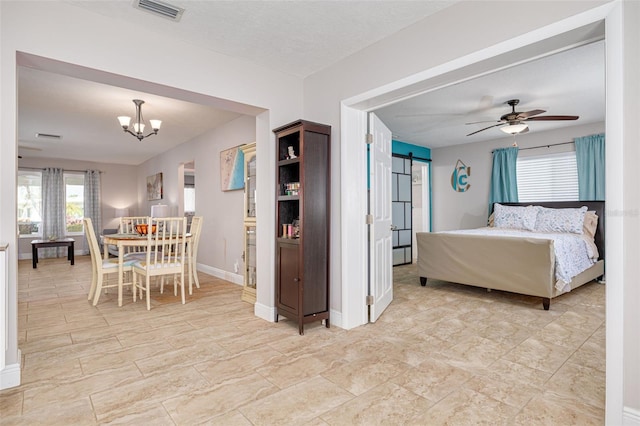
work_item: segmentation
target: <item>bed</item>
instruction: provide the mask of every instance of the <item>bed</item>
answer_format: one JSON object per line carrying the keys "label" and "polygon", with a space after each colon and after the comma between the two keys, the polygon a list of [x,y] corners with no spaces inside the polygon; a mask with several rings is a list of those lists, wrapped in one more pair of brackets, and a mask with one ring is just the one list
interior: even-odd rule
{"label": "bed", "polygon": [[[551,299],[603,276],[604,272],[605,246],[604,201],[524,203],[502,203],[495,207],[501,221],[494,226],[475,230],[454,231],[416,234],[418,249],[418,273],[421,285],[425,287],[429,278],[542,298],[543,309],[549,310]],[[545,219],[556,218],[565,212],[574,216],[576,210],[584,211],[583,205],[587,208],[584,218],[597,216],[597,224],[591,223],[592,229],[583,233],[592,235],[580,238],[592,241],[585,244],[590,258],[587,268],[576,274],[574,260],[564,260],[564,265],[559,263],[563,253],[557,252],[565,243],[558,239],[563,238],[567,227],[574,226],[568,234],[578,234],[573,219],[573,225],[552,224],[554,233],[540,232],[550,230],[544,228]],[[507,235],[495,235],[496,229],[509,224],[509,217],[505,212],[518,211],[517,216],[525,228],[520,235],[514,230],[522,225],[509,227]],[[535,225],[531,225],[531,208],[536,211],[534,221]],[[596,253],[592,252],[591,246],[595,246]]]}

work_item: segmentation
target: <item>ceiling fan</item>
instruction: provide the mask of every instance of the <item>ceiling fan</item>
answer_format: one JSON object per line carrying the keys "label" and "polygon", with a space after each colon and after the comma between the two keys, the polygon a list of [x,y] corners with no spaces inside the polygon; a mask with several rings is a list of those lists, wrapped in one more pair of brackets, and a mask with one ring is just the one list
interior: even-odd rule
{"label": "ceiling fan", "polygon": [[[495,127],[501,127],[501,130],[506,133],[513,134],[525,133],[529,130],[526,122],[531,121],[547,121],[570,120],[577,120],[580,116],[570,115],[555,115],[537,116],[547,111],[544,110],[536,109],[524,112],[519,112],[515,110],[515,106],[519,103],[519,99],[513,99],[505,102],[512,107],[512,111],[501,116],[497,123],[471,133],[466,136],[470,136],[488,129]],[[479,122],[465,123],[466,125],[490,122],[495,122],[493,121],[481,121]]]}

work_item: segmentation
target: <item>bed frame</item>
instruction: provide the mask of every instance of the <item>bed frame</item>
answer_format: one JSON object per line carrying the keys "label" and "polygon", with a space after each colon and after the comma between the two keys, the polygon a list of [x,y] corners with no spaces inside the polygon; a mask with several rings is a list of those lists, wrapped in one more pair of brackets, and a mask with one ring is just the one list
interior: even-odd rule
{"label": "bed frame", "polygon": [[[549,310],[551,299],[561,294],[555,287],[555,258],[552,240],[504,238],[476,235],[461,235],[442,233],[417,233],[418,251],[418,273],[421,285],[426,286],[427,278],[522,294],[532,296],[541,297],[544,309]],[[572,279],[571,288],[574,289],[604,275],[605,243],[605,201],[569,202],[500,203],[506,205],[518,206],[537,205],[550,208],[575,208],[586,206],[597,214],[599,219],[595,237],[595,241],[600,257],[599,261],[590,268]]]}

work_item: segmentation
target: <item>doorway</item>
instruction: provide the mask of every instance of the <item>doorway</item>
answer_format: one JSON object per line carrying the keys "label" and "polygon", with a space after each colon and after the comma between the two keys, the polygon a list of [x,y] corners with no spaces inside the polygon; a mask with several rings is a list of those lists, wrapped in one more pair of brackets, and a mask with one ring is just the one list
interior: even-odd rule
{"label": "doorway", "polygon": [[[584,34],[588,32],[592,36],[603,28],[603,16],[599,20],[587,15],[581,17],[580,22],[560,22],[550,28],[544,28],[534,34],[528,34],[510,42],[491,47],[432,69],[410,76],[394,85],[395,89],[383,86],[343,101],[341,136],[342,141],[353,141],[362,140],[362,134],[366,133],[367,114],[394,103],[464,81],[535,58],[569,49],[594,39],[585,40]],[[366,184],[366,152],[358,143],[342,143],[342,159],[349,158],[348,162],[343,161],[341,171],[342,183],[352,190],[342,192],[342,215],[343,243],[342,282],[351,284],[342,288],[343,323],[346,328],[352,328],[366,323],[368,307],[363,304],[357,307],[359,301],[366,301],[367,289],[359,264],[368,264],[367,251],[367,229],[361,227],[361,217],[367,213],[367,197],[353,183]]]}
{"label": "doorway", "polygon": [[187,218],[187,229],[190,230],[192,220],[196,210],[195,164],[194,160],[183,164],[183,199],[182,203],[185,217]]}

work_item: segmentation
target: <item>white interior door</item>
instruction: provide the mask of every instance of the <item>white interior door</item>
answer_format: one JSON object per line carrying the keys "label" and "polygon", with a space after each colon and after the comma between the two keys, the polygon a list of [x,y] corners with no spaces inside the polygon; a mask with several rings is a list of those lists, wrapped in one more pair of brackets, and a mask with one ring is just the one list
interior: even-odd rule
{"label": "white interior door", "polygon": [[369,275],[369,298],[372,303],[369,307],[369,322],[375,322],[389,305],[393,299],[392,246],[392,190],[391,186],[392,176],[392,154],[391,147],[392,133],[376,115],[371,112],[369,123],[369,133],[373,135],[373,142],[370,146],[369,167],[370,176],[369,207],[373,222],[370,226],[369,248],[370,252],[369,260],[370,264]]}

